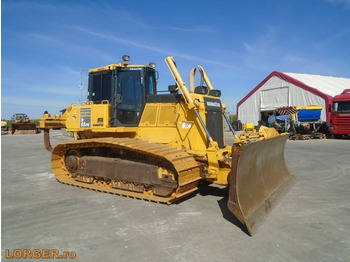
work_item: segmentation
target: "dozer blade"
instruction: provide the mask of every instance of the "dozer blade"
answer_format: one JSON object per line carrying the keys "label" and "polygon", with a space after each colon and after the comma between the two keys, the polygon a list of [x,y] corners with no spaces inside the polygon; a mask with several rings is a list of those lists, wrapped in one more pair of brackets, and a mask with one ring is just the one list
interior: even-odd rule
{"label": "dozer blade", "polygon": [[13,123],[12,126],[12,134],[36,134],[37,132],[36,125],[33,123],[27,122],[23,122],[25,123]]}
{"label": "dozer blade", "polygon": [[250,235],[253,235],[264,221],[273,208],[283,197],[289,190],[295,181],[295,177],[289,172],[285,164],[284,153],[285,143],[289,136],[285,135],[246,144],[243,146],[233,146],[232,151],[232,168],[230,176],[230,184],[228,206],[229,210],[245,225]]}

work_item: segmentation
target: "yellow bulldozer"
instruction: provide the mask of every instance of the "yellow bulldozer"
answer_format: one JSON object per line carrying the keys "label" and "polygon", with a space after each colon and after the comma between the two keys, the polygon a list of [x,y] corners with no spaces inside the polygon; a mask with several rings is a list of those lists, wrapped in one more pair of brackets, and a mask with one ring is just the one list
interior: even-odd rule
{"label": "yellow bulldozer", "polygon": [[6,120],[5,119],[1,119],[1,131],[7,132],[8,130],[8,125]]}
{"label": "yellow bulldozer", "polygon": [[[294,183],[294,177],[287,169],[284,158],[284,148],[288,135],[280,134],[273,128],[262,127],[254,136],[237,136],[225,114],[225,107],[220,98],[221,92],[213,87],[203,67],[198,66],[202,79],[203,86],[194,87],[195,67],[190,74],[190,88],[188,89],[178,70],[173,57],[169,56],[165,61],[175,81],[175,85],[170,85],[167,93],[157,93],[155,64],[143,65],[129,65],[130,56],[123,56],[123,62],[89,70],[88,100],[83,103],[69,105],[62,115],[51,115],[45,112],[40,121],[40,126],[44,131],[44,143],[47,150],[51,152],[51,161],[52,169],[58,181],[62,183],[139,199],[161,203],[171,204],[187,196],[197,190],[199,181],[206,181],[229,187],[228,208],[246,227],[252,236],[267,215]],[[63,127],[74,134],[74,140],[59,143],[53,149],[50,142],[49,130]],[[224,120],[228,123],[234,135],[234,142],[232,146],[225,144]]]}
{"label": "yellow bulldozer", "polygon": [[37,128],[35,123],[31,121],[27,115],[23,113],[17,113],[13,115],[12,120],[11,134],[35,134],[39,133],[39,130]]}

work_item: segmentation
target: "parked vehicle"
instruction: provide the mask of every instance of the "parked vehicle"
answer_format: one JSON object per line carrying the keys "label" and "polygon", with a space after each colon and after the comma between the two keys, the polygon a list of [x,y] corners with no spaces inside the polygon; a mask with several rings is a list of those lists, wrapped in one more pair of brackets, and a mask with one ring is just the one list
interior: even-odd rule
{"label": "parked vehicle", "polygon": [[326,138],[326,133],[322,131],[328,128],[324,128],[328,124],[321,120],[321,112],[323,108],[321,105],[310,105],[308,106],[290,106],[277,108],[273,115],[269,116],[268,121],[269,126],[274,127],[281,133],[286,132],[290,133],[290,139],[295,140],[304,140],[312,138]]}
{"label": "parked vehicle", "polygon": [[13,115],[12,120],[12,127],[11,134],[35,134],[39,132],[39,130],[36,126],[34,122],[32,122],[26,114],[22,113],[17,113]]}
{"label": "parked vehicle", "polygon": [[332,109],[331,119],[330,123],[331,125],[330,130],[332,134],[333,134],[335,138],[340,138],[344,135],[350,135],[350,89],[345,89],[341,94],[336,96],[333,98]]}

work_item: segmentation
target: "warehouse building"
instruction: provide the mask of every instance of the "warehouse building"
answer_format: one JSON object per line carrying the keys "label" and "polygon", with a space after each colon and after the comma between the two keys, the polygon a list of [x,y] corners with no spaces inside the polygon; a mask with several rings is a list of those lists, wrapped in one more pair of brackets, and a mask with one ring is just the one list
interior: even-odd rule
{"label": "warehouse building", "polygon": [[340,94],[343,90],[350,87],[350,78],[344,78],[304,74],[278,72],[274,71],[268,76],[257,86],[242,99],[237,105],[237,119],[243,123],[252,122],[257,125],[260,120],[266,121],[269,115],[271,115],[276,108],[286,106],[296,106],[319,105],[324,106],[321,115],[321,120],[329,122],[331,110],[332,98],[336,95]]}

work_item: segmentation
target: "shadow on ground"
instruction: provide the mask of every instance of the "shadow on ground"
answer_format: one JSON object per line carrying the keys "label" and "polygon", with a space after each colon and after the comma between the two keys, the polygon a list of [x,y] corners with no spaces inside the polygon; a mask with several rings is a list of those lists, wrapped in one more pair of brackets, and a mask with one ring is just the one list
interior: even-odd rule
{"label": "shadow on ground", "polygon": [[214,186],[211,184],[204,182],[205,183],[200,183],[198,186],[199,190],[199,194],[203,196],[210,195],[219,197],[223,197],[221,199],[217,201],[221,211],[224,219],[225,219],[239,228],[249,236],[249,234],[245,226],[232,214],[227,205],[228,201],[229,187],[220,187]]}

